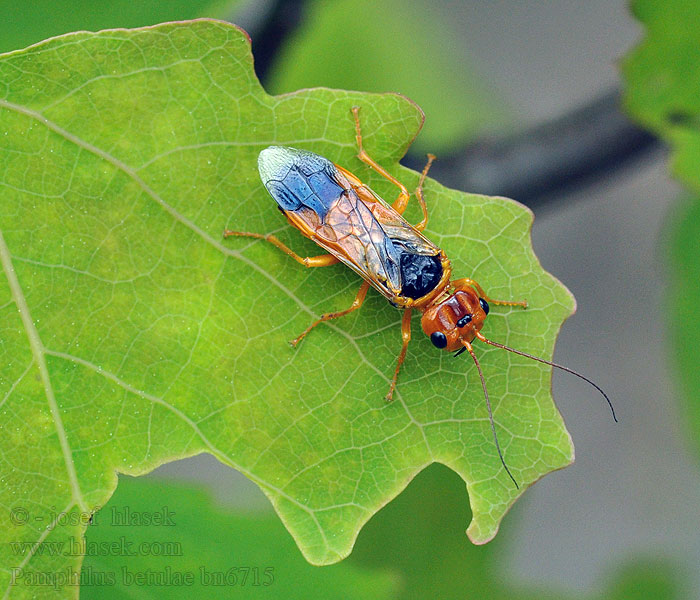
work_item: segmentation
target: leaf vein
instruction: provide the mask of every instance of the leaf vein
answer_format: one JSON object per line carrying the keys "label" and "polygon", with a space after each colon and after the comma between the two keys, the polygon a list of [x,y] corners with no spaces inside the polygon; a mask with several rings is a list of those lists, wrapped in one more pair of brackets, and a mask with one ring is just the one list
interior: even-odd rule
{"label": "leaf vein", "polygon": [[71,489],[73,501],[83,510],[87,510],[82,494],[78,480],[72,453],[51,382],[45,356],[46,351],[40,338],[39,333],[32,319],[27,302],[12,263],[12,256],[0,230],[0,259],[14,300],[30,344],[32,354],[37,366],[59,441]]}
{"label": "leaf vein", "polygon": [[204,434],[193,420],[180,410],[166,401],[137,388],[113,374],[86,360],[71,354],[45,349],[46,354],[84,366],[112,381],[127,391],[153,403],[159,404],[177,416],[193,430],[193,434],[199,438],[213,455],[223,463],[236,469],[263,488],[273,492],[308,513],[316,525],[326,547],[330,548],[326,535],[316,516],[317,509],[312,508],[286,493],[281,489],[260,478],[247,469],[235,463],[228,454],[216,447]]}

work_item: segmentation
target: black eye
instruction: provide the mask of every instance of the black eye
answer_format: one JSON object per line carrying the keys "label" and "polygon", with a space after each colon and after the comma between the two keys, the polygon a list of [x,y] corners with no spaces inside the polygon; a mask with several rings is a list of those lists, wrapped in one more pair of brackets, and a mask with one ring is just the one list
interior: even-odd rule
{"label": "black eye", "polygon": [[487,301],[480,297],[479,302],[486,315],[490,314],[489,313],[490,308],[488,303],[487,302]]}
{"label": "black eye", "polygon": [[447,339],[445,335],[441,332],[438,331],[431,334],[430,339],[434,346],[441,349],[446,347],[447,343]]}
{"label": "black eye", "polygon": [[468,314],[463,317],[459,319],[456,323],[457,327],[461,328],[465,326],[472,321],[472,315]]}

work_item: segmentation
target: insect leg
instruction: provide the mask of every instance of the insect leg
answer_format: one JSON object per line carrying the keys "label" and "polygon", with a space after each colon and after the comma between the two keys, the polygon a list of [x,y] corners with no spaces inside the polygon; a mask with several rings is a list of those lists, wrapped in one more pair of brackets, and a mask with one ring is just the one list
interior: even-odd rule
{"label": "insect leg", "polygon": [[369,282],[364,282],[359,289],[357,294],[353,302],[349,308],[344,310],[323,314],[319,319],[314,322],[301,334],[296,338],[290,342],[295,347],[314,327],[323,322],[337,318],[348,314],[360,308],[364,301],[369,287]]}
{"label": "insect leg", "polygon": [[496,305],[515,306],[522,306],[523,308],[527,308],[527,301],[519,301],[497,300],[488,296],[480,285],[475,281],[469,278],[463,278],[461,279],[453,280],[451,285],[455,288],[467,285],[475,288],[481,298],[482,298],[488,302]]}
{"label": "insect leg", "polygon": [[363,147],[361,130],[359,118],[359,113],[360,107],[354,106],[352,110],[355,122],[356,135],[356,139],[358,147],[358,158],[400,189],[400,193],[396,200],[393,202],[392,206],[399,214],[403,213],[407,205],[409,198],[409,193],[405,186],[390,174],[380,165],[369,156],[365,151]]}
{"label": "insect leg", "polygon": [[411,318],[412,308],[406,308],[403,315],[401,328],[402,334],[402,348],[398,358],[396,369],[390,386],[390,389],[386,397],[387,402],[392,401],[398,375],[401,367],[405,359],[407,348],[411,338]]}
{"label": "insect leg", "polygon": [[419,223],[414,226],[416,230],[422,232],[425,228],[427,224],[428,218],[427,206],[426,205],[423,194],[423,185],[428,172],[432,163],[436,158],[433,154],[428,154],[428,161],[423,170],[420,177],[418,186],[415,192],[423,213],[423,218]]}
{"label": "insect leg", "polygon": [[237,236],[242,237],[250,237],[263,240],[268,242],[284,252],[299,263],[307,267],[316,267],[329,266],[337,263],[339,260],[330,254],[326,254],[312,257],[301,257],[284,244],[277,238],[273,235],[267,235],[255,233],[233,231],[229,230],[225,230],[223,236],[225,238]]}

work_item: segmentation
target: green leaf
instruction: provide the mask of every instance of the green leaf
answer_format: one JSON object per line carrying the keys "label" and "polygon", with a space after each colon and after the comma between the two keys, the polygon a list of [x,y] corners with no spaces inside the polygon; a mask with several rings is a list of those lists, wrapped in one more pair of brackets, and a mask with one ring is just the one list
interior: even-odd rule
{"label": "green leaf", "polygon": [[[264,241],[221,238],[224,227],[276,234],[303,256],[319,249],[285,224],[257,177],[258,151],[273,143],[311,149],[352,170],[389,199],[397,191],[357,160],[350,106],[361,105],[367,151],[412,190],[419,177],[397,163],[422,123],[422,113],[405,97],[319,89],[274,97],[264,93],[253,73],[248,36],[228,24],[205,20],[143,29],[71,34],[0,58],[0,185],[0,256],[5,277],[0,282],[0,456],[2,460],[0,542],[79,539],[86,525],[80,517],[105,504],[117,484],[115,471],[138,476],[169,460],[207,451],[255,481],[266,494],[310,563],[327,564],[347,556],[362,525],[426,466],[437,461],[455,470],[466,482],[473,514],[468,533],[479,544],[493,538],[506,511],[530,483],[572,461],[572,444],[550,396],[551,369],[511,353],[478,345],[505,459],[522,487],[514,490],[496,454],[477,371],[470,360],[437,351],[413,321],[414,335],[392,405],[383,402],[401,343],[398,312],[374,292],[359,312],[316,328],[295,351],[287,343],[325,310],[348,307],[361,282],[343,266],[306,270]],[[530,309],[493,307],[483,333],[493,339],[549,359],[560,324],[574,309],[570,293],[540,267],[530,245],[531,212],[513,201],[454,192],[428,180],[425,191],[431,212],[428,233],[452,258],[455,276],[474,277],[496,298],[528,299]],[[33,552],[13,557],[2,543],[0,583],[6,589],[18,564],[38,571],[79,566],[80,558],[60,559]],[[11,509],[26,511],[28,523],[13,523]],[[407,216],[416,220],[420,211],[413,205]]]}
{"label": "green leaf", "polygon": [[118,599],[130,597],[134,588],[142,589],[148,597],[179,598],[230,598],[233,592],[236,598],[282,598],[286,599],[337,598],[387,599],[396,597],[397,576],[371,567],[358,567],[346,562],[321,569],[309,565],[297,551],[291,538],[277,518],[269,513],[234,516],[214,507],[210,498],[202,491],[160,481],[122,477],[114,495],[86,530],[81,598]]}
{"label": "green leaf", "polygon": [[[700,64],[696,58],[700,41],[700,4],[690,1],[673,0],[662,4],[651,2],[639,1],[634,4],[635,13],[646,27],[646,35],[642,42],[624,61],[623,69],[627,82],[625,103],[631,115],[667,141],[672,150],[672,168],[676,176],[696,193],[700,191]],[[697,308],[700,295],[697,242],[700,237],[700,200],[696,198],[677,207],[665,240],[669,246],[670,280],[667,290],[668,308],[664,316],[670,324],[672,358],[677,367],[686,400],[685,406],[697,446],[700,442],[697,433],[700,429],[700,380],[695,349],[700,342],[700,322],[697,317]]]}
{"label": "green leaf", "polygon": [[669,278],[667,319],[669,323],[669,336],[673,351],[672,359],[677,371],[685,400],[684,407],[685,412],[684,421],[693,437],[696,451],[700,451],[700,401],[700,374],[697,368],[697,348],[700,343],[700,319],[696,316],[700,302],[700,261],[698,261],[698,239],[700,239],[700,199],[695,198],[691,201],[686,201],[674,210],[670,226],[666,232],[666,237],[668,244]]}
{"label": "green leaf", "polygon": [[666,140],[672,148],[673,171],[683,181],[700,192],[700,80],[700,63],[697,59],[697,50],[700,43],[700,4],[692,0],[672,0],[662,3],[646,0],[637,0],[633,5],[633,10],[646,29],[644,40],[624,59],[622,70],[627,83],[624,101],[627,110],[634,118]]}
{"label": "green leaf", "polygon": [[640,558],[634,561],[630,561],[617,569],[614,576],[610,578],[608,588],[601,598],[605,600],[679,600],[694,596],[694,590],[687,573],[683,569],[671,564],[663,558],[657,557]]}
{"label": "green leaf", "polygon": [[416,142],[421,151],[442,154],[462,145],[475,135],[502,123],[506,114],[505,102],[495,93],[465,60],[459,49],[463,44],[463,33],[448,19],[449,11],[439,11],[431,2],[403,2],[399,0],[376,2],[369,0],[338,0],[331,2],[318,0],[310,3],[304,22],[282,49],[269,75],[269,87],[272,92],[283,93],[315,86],[344,87],[371,92],[398,91],[416,101],[430,117]]}

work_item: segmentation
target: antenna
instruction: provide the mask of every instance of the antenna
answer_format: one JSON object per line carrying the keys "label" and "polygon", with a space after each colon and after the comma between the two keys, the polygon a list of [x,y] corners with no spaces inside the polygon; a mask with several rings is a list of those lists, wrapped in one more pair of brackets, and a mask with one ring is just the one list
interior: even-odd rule
{"label": "antenna", "polygon": [[576,376],[588,383],[600,392],[605,399],[611,411],[614,421],[618,422],[612,403],[606,393],[595,383],[583,375],[567,367],[541,358],[512,348],[485,338],[479,331],[475,331],[475,334],[478,339],[488,344],[514,353],[551,366],[560,369]]}
{"label": "antenna", "polygon": [[486,403],[495,444],[499,457],[504,468],[515,485],[517,490],[519,489],[519,485],[506,464],[501,450],[496,431],[490,402],[485,380],[480,364],[476,356],[470,343],[465,340],[461,340],[461,341],[465,348],[470,354],[477,368],[481,381]]}

